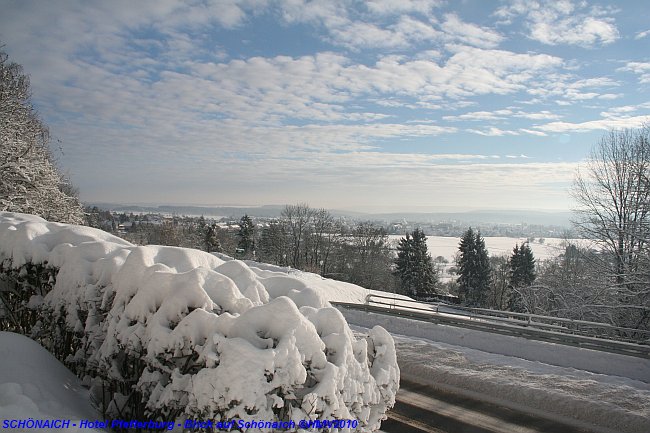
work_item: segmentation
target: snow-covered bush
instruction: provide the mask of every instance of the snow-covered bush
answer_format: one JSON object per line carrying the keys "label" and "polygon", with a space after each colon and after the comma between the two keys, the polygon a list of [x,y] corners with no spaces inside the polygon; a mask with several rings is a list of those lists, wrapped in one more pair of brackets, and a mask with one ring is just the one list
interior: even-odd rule
{"label": "snow-covered bush", "polygon": [[282,273],[258,269],[236,260],[228,261],[198,250],[155,246],[139,247],[101,231],[85,227],[47,222],[39,217],[0,212],[0,328],[18,331],[36,338],[90,384],[98,402],[108,414],[156,419],[271,420],[344,419],[358,420],[358,431],[375,431],[394,401],[399,379],[393,340],[383,328],[376,327],[364,338],[356,338],[339,311],[331,307],[321,294],[302,281]]}

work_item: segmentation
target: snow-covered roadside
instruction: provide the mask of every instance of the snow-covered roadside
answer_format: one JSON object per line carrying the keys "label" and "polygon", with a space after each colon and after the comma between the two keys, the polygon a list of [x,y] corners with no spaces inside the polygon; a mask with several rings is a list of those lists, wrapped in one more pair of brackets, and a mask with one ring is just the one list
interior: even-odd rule
{"label": "snow-covered roadside", "polygon": [[[560,367],[510,356],[506,356],[414,337],[392,334],[395,340],[402,378],[515,409],[587,427],[592,430],[607,433],[647,433],[650,425],[650,383],[618,376],[598,374],[572,368]],[[365,331],[365,328],[353,326],[354,330]]]}
{"label": "snow-covered roadside", "polygon": [[[89,433],[105,431],[96,429],[80,428],[78,421],[102,419],[100,415],[91,405],[88,390],[82,387],[79,379],[37,343],[26,337],[14,333],[0,332],[0,358],[2,367],[0,369],[0,423],[12,420],[67,420],[78,425],[62,430],[58,428],[51,428],[38,429],[39,432],[50,433],[65,431],[71,433],[84,432]],[[10,431],[18,433],[36,431],[32,428],[12,428]]]}
{"label": "snow-covered roadside", "polygon": [[650,383],[650,360],[642,358],[535,340],[440,324],[406,318],[346,309],[341,310],[349,323],[365,327],[380,325],[392,334],[423,338],[438,342],[475,349],[482,351],[535,361],[563,367],[576,368],[602,374],[628,377]]}

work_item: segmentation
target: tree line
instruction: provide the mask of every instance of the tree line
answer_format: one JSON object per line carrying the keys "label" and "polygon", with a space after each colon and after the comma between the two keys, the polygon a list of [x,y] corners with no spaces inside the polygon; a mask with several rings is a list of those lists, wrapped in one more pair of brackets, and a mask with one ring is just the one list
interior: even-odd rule
{"label": "tree line", "polygon": [[[139,245],[156,244],[193,248],[216,253],[223,253],[238,259],[253,260],[316,273],[326,277],[348,282],[372,289],[394,291],[396,282],[392,272],[394,252],[386,228],[369,221],[350,222],[333,216],[325,209],[315,209],[306,204],[286,205],[279,218],[255,220],[247,215],[242,216],[237,224],[226,227],[203,217],[175,216],[163,219],[147,215],[114,214],[96,207],[86,208],[87,224],[110,232]],[[120,225],[128,225],[127,229],[119,230]]]}
{"label": "tree line", "polygon": [[386,228],[367,221],[349,223],[342,219],[335,218],[326,209],[315,209],[304,203],[285,206],[280,218],[261,227],[256,227],[246,214],[240,221],[236,256],[312,272],[372,289],[391,291],[394,287],[395,282],[392,272],[393,253]]}

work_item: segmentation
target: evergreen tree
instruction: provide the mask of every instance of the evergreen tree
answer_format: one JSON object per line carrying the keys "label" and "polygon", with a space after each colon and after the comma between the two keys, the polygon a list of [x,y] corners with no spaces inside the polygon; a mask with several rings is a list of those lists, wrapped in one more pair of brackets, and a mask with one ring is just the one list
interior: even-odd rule
{"label": "evergreen tree", "polygon": [[210,225],[205,225],[204,232],[204,245],[205,251],[210,252],[221,252],[222,248],[220,242],[218,238],[218,226],[214,223]]}
{"label": "evergreen tree", "polygon": [[264,228],[261,232],[259,243],[259,257],[261,261],[267,262],[282,266],[288,266],[288,243],[286,230],[284,225],[280,223],[270,223],[269,226]]}
{"label": "evergreen tree", "polygon": [[411,234],[407,233],[405,237],[400,239],[397,249],[398,253],[396,261],[396,269],[395,274],[399,277],[402,290],[404,293],[415,298],[429,296],[435,294],[435,288],[438,282],[438,277],[433,266],[433,262],[428,250],[426,243],[426,237],[423,232],[418,228]]}
{"label": "evergreen tree", "polygon": [[238,246],[238,250],[245,256],[254,255],[255,249],[255,226],[252,220],[248,215],[244,215],[240,220],[239,224],[240,228],[237,234],[236,234],[239,238]]}
{"label": "evergreen tree", "polygon": [[471,227],[462,236],[459,246],[460,255],[458,265],[459,278],[458,279],[460,299],[468,306],[483,307],[487,305],[490,282],[490,267],[489,258],[484,241],[479,232],[474,232]]}
{"label": "evergreen tree", "polygon": [[523,243],[520,248],[518,244],[513,248],[513,253],[509,261],[509,284],[511,291],[509,302],[509,307],[510,311],[519,312],[525,312],[526,310],[520,289],[532,285],[536,277],[535,270],[535,260],[531,249],[528,243]]}
{"label": "evergreen tree", "polygon": [[402,292],[409,293],[412,285],[411,281],[413,257],[411,233],[406,233],[405,237],[401,238],[398,242],[397,249],[397,257],[395,263],[396,264],[395,275],[399,277],[400,281],[400,285]]}

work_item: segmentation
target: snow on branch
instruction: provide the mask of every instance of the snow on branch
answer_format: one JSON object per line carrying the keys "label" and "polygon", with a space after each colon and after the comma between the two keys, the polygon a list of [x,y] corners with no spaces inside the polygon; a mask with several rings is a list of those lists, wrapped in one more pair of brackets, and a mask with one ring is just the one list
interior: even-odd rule
{"label": "snow on branch", "polygon": [[318,291],[289,275],[253,268],[240,261],[226,261],[202,251],[172,247],[152,246],[139,247],[101,231],[86,227],[49,222],[34,216],[0,211],[0,328],[28,334],[43,344],[90,384],[97,403],[108,415],[173,419],[260,420],[350,419],[359,421],[357,431],[376,431],[387,410],[393,406],[400,377],[393,340],[383,328],[376,327],[364,338],[356,338],[340,312],[332,307]]}

